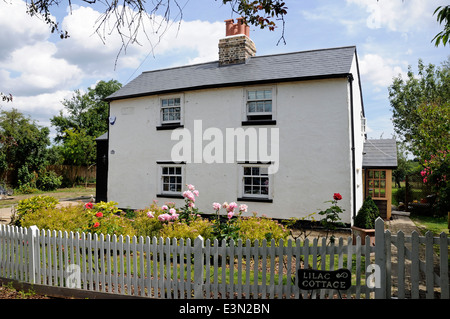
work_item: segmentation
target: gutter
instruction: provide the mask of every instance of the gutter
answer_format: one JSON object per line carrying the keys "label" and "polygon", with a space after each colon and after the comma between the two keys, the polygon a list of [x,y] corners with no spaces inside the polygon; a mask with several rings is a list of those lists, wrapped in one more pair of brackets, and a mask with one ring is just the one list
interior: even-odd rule
{"label": "gutter", "polygon": [[351,136],[352,170],[352,191],[353,199],[352,218],[354,219],[356,216],[356,169],[355,146],[355,138],[354,133],[355,135],[354,120],[354,113],[353,90],[353,81],[354,79],[352,74],[348,74],[348,78],[350,90],[350,110],[351,132]]}

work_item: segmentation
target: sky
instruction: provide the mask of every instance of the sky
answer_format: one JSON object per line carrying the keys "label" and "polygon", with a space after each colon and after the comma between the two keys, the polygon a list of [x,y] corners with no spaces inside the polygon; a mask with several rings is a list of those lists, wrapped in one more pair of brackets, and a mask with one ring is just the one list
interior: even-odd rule
{"label": "sky", "polygon": [[[50,119],[64,109],[62,101],[71,98],[76,90],[86,91],[100,81],[116,80],[124,85],[145,71],[190,64],[214,61],[218,59],[218,41],[225,36],[225,20],[239,17],[219,0],[177,0],[183,13],[173,4],[169,23],[162,29],[157,30],[161,17],[157,13],[152,22],[146,22],[147,33],[139,36],[138,43],[131,44],[125,52],[120,50],[122,41],[119,36],[108,29],[111,24],[106,26],[106,32],[99,35],[95,31],[104,8],[100,3],[91,6],[81,1],[72,0],[72,7],[68,8],[66,0],[51,12],[69,34],[70,38],[62,39],[51,33],[48,25],[38,18],[27,15],[24,0],[0,0],[0,92],[13,95],[13,102],[0,102],[1,109],[16,108],[42,126],[50,126],[52,138],[56,131],[51,127]],[[258,55],[274,54],[355,45],[359,59],[364,105],[368,128],[368,138],[393,138],[394,131],[391,120],[392,113],[389,101],[388,88],[392,83],[392,78],[400,75],[405,79],[409,66],[416,72],[418,60],[422,59],[424,63],[439,65],[449,57],[449,47],[435,47],[431,40],[442,29],[433,13],[438,6],[449,4],[442,0],[285,0],[288,11],[285,20],[284,41],[279,41],[282,35],[282,24],[272,31],[251,27],[250,36],[255,43]]]}

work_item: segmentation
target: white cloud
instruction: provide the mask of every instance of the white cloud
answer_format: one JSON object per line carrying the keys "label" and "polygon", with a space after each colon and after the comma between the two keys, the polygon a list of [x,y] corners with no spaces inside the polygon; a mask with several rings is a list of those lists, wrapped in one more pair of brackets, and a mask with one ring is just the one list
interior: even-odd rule
{"label": "white cloud", "polygon": [[403,69],[407,66],[406,62],[385,58],[380,55],[376,54],[365,54],[360,60],[360,70],[362,78],[364,78],[364,81],[369,81],[373,85],[379,90],[382,88],[384,89],[392,84],[392,79],[400,74],[405,77],[406,71]]}
{"label": "white cloud", "polygon": [[25,2],[21,1],[0,1],[0,61],[9,56],[9,53],[22,46],[31,44],[48,39],[50,32],[48,26],[36,17],[33,18],[26,14],[26,9]]}
{"label": "white cloud", "polygon": [[117,69],[130,68],[135,68],[139,66],[146,56],[174,55],[179,54],[181,63],[186,63],[185,59],[188,52],[194,55],[189,62],[194,63],[217,59],[217,46],[218,40],[224,33],[224,23],[212,23],[205,21],[182,21],[179,29],[178,22],[169,21],[167,30],[161,29],[159,33],[153,33],[155,26],[162,18],[154,15],[151,20],[144,20],[146,33],[141,32],[136,42],[131,44],[118,56],[122,41],[116,30],[112,29],[97,34],[95,29],[102,14],[89,7],[73,8],[72,13],[64,17],[63,26],[69,32],[70,38],[58,43],[59,54],[72,63],[82,66],[87,75],[91,76],[113,74],[117,57]]}
{"label": "white cloud", "polygon": [[440,5],[448,4],[443,0],[432,1],[416,0],[410,0],[406,1],[396,0],[347,0],[347,4],[354,4],[366,10],[367,15],[366,22],[366,26],[371,29],[386,28],[391,31],[406,32],[421,30],[427,27],[436,26],[436,17],[433,17],[434,10]]}
{"label": "white cloud", "polygon": [[[57,51],[56,46],[50,42],[39,42],[32,45],[26,45],[12,52],[6,60],[0,63],[0,68],[3,69],[1,76],[2,89],[10,92],[14,91],[13,95],[21,95],[51,92],[55,90],[79,84],[82,77],[82,72],[77,66],[72,65],[63,59],[53,57]],[[11,76],[11,74],[18,74],[18,76]]]}

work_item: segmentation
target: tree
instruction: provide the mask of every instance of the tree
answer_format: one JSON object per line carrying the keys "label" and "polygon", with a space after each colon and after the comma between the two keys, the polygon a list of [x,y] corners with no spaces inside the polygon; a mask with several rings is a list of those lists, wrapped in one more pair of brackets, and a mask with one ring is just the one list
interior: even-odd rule
{"label": "tree", "polygon": [[439,69],[430,63],[427,67],[419,59],[418,75],[414,74],[409,66],[408,77],[405,81],[400,76],[394,79],[393,83],[389,88],[389,95],[392,108],[394,129],[404,144],[418,159],[423,168],[422,174],[425,182],[431,185],[437,196],[436,209],[442,212],[450,211],[450,90],[450,60],[445,61]]}
{"label": "tree", "polygon": [[111,80],[107,82],[103,81],[98,82],[94,89],[88,88],[88,93],[83,93],[79,90],[75,91],[71,99],[67,99],[62,102],[68,115],[64,115],[62,110],[58,116],[54,116],[51,120],[51,124],[56,128],[57,135],[55,139],[56,142],[63,142],[68,137],[67,130],[82,132],[91,137],[96,138],[108,131],[108,116],[109,107],[108,103],[103,100],[123,86],[117,80]]}
{"label": "tree", "polygon": [[444,27],[443,31],[440,32],[431,40],[435,42],[435,47],[439,46],[441,42],[444,46],[447,44],[450,34],[450,6],[448,5],[446,6],[440,6],[434,11],[433,15],[437,15],[437,21],[442,25],[444,22]]}
{"label": "tree", "polygon": [[15,109],[10,111],[2,110],[0,113],[0,167],[4,181],[9,170],[12,172],[12,185],[17,187],[19,180],[19,170],[25,173],[25,168],[30,173],[39,171],[45,166],[46,160],[47,147],[50,143],[49,134],[49,129],[46,127],[40,127],[33,121],[26,117]]}
{"label": "tree", "polygon": [[411,66],[408,67],[407,80],[399,76],[393,79],[393,84],[388,88],[389,92],[389,98],[393,113],[393,122],[394,128],[401,142],[403,142],[414,155],[420,156],[421,144],[416,142],[419,126],[422,121],[419,108],[423,105],[437,104],[442,105],[450,100],[450,59],[443,63],[441,67],[436,67],[432,64],[425,66],[421,59],[418,60],[418,74],[416,75],[412,70]]}

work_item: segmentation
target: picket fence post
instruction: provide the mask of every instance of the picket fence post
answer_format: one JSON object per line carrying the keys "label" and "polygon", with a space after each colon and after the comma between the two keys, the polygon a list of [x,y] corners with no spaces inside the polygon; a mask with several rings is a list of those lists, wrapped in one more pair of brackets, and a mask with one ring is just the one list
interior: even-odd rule
{"label": "picket fence post", "polygon": [[33,225],[28,228],[28,232],[29,254],[29,280],[32,284],[36,284],[36,269],[38,261],[36,260],[38,256],[36,253],[36,237],[38,236],[39,230],[37,226]]}
{"label": "picket fence post", "polygon": [[379,277],[381,286],[375,288],[375,299],[385,299],[386,297],[386,254],[385,247],[386,247],[385,243],[384,222],[382,218],[378,217],[375,222],[375,264],[379,267],[380,271]]}
{"label": "picket fence post", "polygon": [[204,271],[204,256],[203,252],[204,244],[204,239],[199,235],[194,241],[194,299],[203,299]]}

